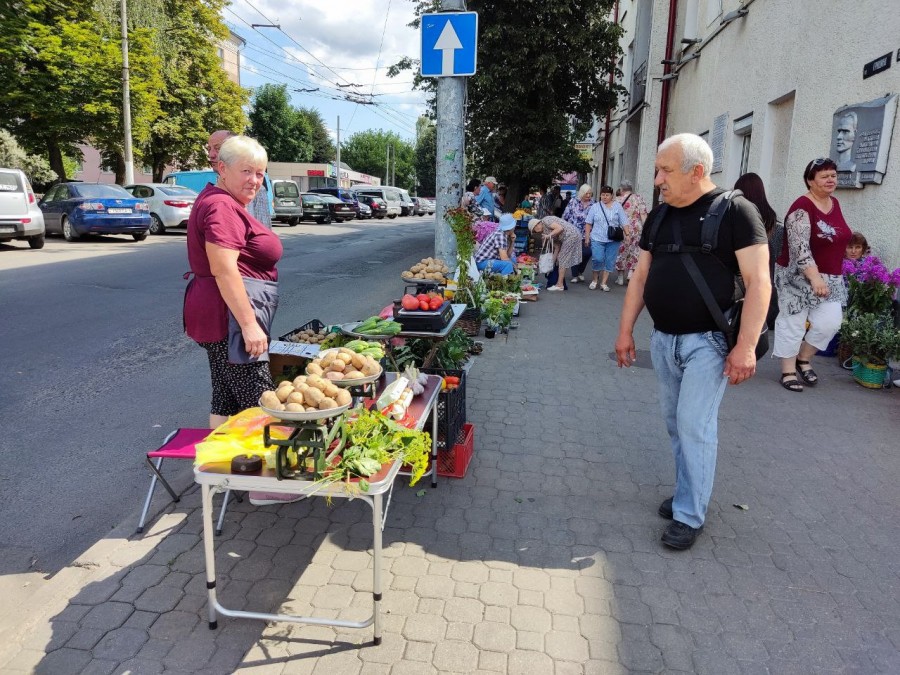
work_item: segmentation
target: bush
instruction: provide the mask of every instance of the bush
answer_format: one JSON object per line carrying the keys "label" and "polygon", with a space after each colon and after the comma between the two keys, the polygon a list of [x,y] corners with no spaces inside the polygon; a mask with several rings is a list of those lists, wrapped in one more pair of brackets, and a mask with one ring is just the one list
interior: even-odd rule
{"label": "bush", "polygon": [[47,183],[56,179],[56,174],[52,171],[48,162],[44,159],[36,155],[28,155],[21,147],[16,140],[8,131],[0,129],[0,167],[19,169],[25,172],[32,183]]}

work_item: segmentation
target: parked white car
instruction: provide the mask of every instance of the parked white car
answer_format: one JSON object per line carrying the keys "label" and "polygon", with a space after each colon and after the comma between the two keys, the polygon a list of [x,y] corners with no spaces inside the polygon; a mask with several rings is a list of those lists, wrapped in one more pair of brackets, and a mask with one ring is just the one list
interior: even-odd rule
{"label": "parked white car", "polygon": [[26,240],[32,249],[39,249],[44,246],[45,236],[45,226],[43,214],[37,205],[38,201],[26,176],[21,170],[15,169],[0,168],[0,242],[15,240]]}
{"label": "parked white car", "polygon": [[167,228],[185,228],[194,203],[198,195],[194,190],[180,185],[157,183],[142,183],[138,184],[126,185],[125,189],[135,197],[143,199],[149,204],[151,223],[149,233],[156,235],[164,234]]}

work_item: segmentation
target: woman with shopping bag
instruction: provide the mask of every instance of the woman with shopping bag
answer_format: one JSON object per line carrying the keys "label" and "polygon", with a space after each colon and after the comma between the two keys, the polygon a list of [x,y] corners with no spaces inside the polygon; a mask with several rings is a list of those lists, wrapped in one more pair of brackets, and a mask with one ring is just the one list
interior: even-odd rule
{"label": "woman with shopping bag", "polygon": [[[533,219],[527,222],[530,232],[543,235],[542,255],[539,259],[539,271],[543,271],[551,259],[554,263],[551,272],[547,274],[548,291],[561,291],[566,290],[565,273],[581,260],[582,251],[581,246],[582,236],[577,227],[559,217],[553,216],[547,216],[541,219]],[[552,258],[548,257],[547,253],[552,254]]]}
{"label": "woman with shopping bag", "polygon": [[624,227],[629,220],[621,205],[613,199],[614,194],[612,186],[602,186],[600,192],[601,201],[592,206],[585,218],[585,238],[589,240],[592,250],[592,262],[593,278],[589,288],[594,291],[599,286],[602,291],[609,292],[608,277],[614,270],[617,255],[624,237]]}

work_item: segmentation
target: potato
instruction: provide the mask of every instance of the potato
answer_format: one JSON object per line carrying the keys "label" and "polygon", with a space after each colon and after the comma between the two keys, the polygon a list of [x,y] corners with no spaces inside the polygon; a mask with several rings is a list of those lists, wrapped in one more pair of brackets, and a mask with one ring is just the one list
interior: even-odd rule
{"label": "potato", "polygon": [[325,398],[324,394],[319,390],[311,387],[308,391],[304,392],[303,396],[306,404],[316,407],[318,406],[319,402]]}
{"label": "potato", "polygon": [[338,407],[337,402],[333,399],[327,397],[322,399],[318,406],[319,410],[325,410],[332,409]]}
{"label": "potato", "polygon": [[333,352],[327,354],[319,360],[319,364],[323,369],[327,369],[329,365],[333,362],[336,356],[337,355]]}
{"label": "potato", "polygon": [[284,408],[286,411],[293,412],[305,412],[305,407],[301,403],[293,402],[285,404]]}
{"label": "potato", "polygon": [[366,376],[364,372],[357,370],[351,370],[344,373],[344,380],[355,380],[364,378]]}
{"label": "potato", "polygon": [[338,386],[333,383],[329,381],[325,388],[323,392],[326,397],[334,399],[337,394],[341,390]]}
{"label": "potato", "polygon": [[326,375],[331,372],[343,372],[347,367],[346,363],[341,359],[339,358],[334,360],[330,366]]}
{"label": "potato", "polygon": [[288,396],[285,402],[286,404],[295,403],[303,405],[304,401],[304,394],[300,392],[295,391]]}
{"label": "potato", "polygon": [[260,402],[264,407],[272,409],[281,404],[281,401],[278,397],[275,391],[268,390],[263,392],[260,398]]}
{"label": "potato", "polygon": [[342,355],[346,355],[351,356],[356,353],[352,350],[348,348],[344,347],[340,347],[338,351],[338,356]]}
{"label": "potato", "polygon": [[333,381],[336,381],[344,379],[343,373],[334,371],[330,371],[325,374],[326,378]]}
{"label": "potato", "polygon": [[401,273],[401,277],[405,279],[413,278],[414,274],[410,271],[408,270]]}
{"label": "potato", "polygon": [[357,370],[361,369],[365,363],[365,358],[363,355],[354,353],[351,359],[351,365]]}
{"label": "potato", "polygon": [[315,380],[311,378],[307,380],[307,385],[313,388],[318,389],[321,393],[327,385],[328,380],[323,377],[315,376]]}
{"label": "potato", "polygon": [[314,375],[321,376],[324,372],[323,367],[315,362],[309,363],[306,368],[307,375]]}
{"label": "potato", "polygon": [[298,388],[301,385],[306,383],[307,377],[304,375],[302,375],[297,377],[293,380],[293,384],[294,388]]}
{"label": "potato", "polygon": [[293,389],[292,385],[287,387],[279,387],[275,393],[277,398],[281,403],[285,402],[290,394],[293,393]]}
{"label": "potato", "polygon": [[342,406],[349,405],[352,401],[352,397],[349,391],[345,389],[338,389],[338,391],[334,398],[338,406]]}

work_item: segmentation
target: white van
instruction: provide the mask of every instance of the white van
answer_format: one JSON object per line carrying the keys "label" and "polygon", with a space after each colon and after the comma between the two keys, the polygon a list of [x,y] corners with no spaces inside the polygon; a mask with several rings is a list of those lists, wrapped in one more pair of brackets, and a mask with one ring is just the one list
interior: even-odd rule
{"label": "white van", "polygon": [[383,187],[375,186],[371,186],[352,188],[358,194],[373,196],[381,198],[386,202],[388,209],[387,214],[389,218],[395,218],[402,214],[402,197],[399,189],[387,186]]}

